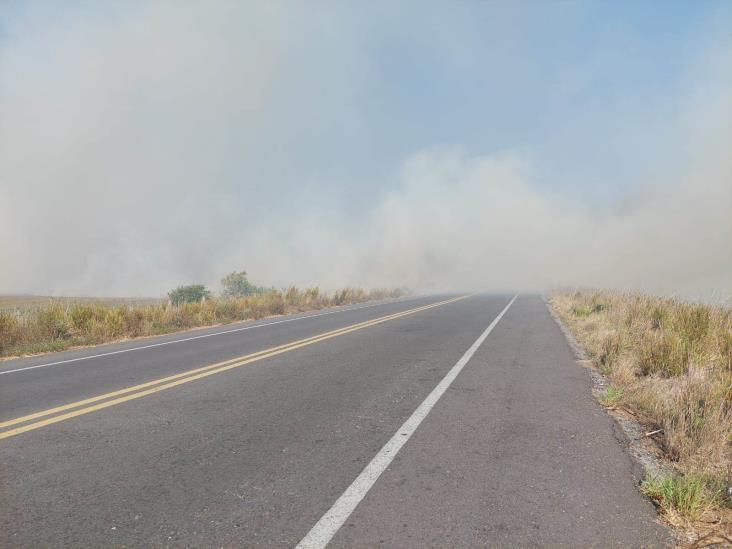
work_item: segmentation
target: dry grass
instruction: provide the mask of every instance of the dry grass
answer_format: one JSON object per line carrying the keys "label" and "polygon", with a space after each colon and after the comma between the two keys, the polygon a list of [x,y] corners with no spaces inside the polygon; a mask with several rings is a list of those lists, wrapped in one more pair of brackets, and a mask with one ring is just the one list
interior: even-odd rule
{"label": "dry grass", "polygon": [[669,517],[690,521],[709,520],[713,517],[728,516],[730,504],[725,491],[732,482],[732,309],[632,293],[585,290],[555,293],[551,298],[551,303],[585,348],[597,366],[610,379],[611,387],[602,402],[609,406],[621,406],[632,412],[651,430],[661,430],[656,436],[661,450],[672,465],[674,473],[666,477],[646,479],[643,490],[656,500]]}
{"label": "dry grass", "polygon": [[166,302],[136,303],[132,301],[123,304],[98,300],[74,301],[67,299],[44,299],[41,305],[24,302],[24,306],[9,310],[0,310],[0,357],[19,356],[66,349],[75,346],[96,344],[123,339],[168,333],[198,327],[262,318],[266,316],[285,314],[405,295],[405,290],[365,290],[347,287],[332,294],[322,293],[317,287],[302,289],[292,287],[236,299],[210,299],[200,302],[173,306]]}
{"label": "dry grass", "polygon": [[0,294],[0,312],[13,312],[19,310],[35,309],[45,307],[51,303],[56,302],[72,305],[81,304],[89,304],[109,306],[124,306],[131,305],[135,306],[156,305],[166,301],[160,298],[147,298],[143,297],[135,298],[116,298],[81,296],[65,296],[59,297],[19,294]]}

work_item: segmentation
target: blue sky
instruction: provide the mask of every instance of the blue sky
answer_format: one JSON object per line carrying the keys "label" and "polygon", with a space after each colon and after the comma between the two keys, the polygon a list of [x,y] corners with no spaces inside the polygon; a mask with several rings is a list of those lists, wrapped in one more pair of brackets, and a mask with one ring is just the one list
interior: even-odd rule
{"label": "blue sky", "polygon": [[[673,128],[690,91],[690,69],[705,53],[716,33],[724,32],[723,20],[731,21],[729,5],[721,2],[670,2],[444,3],[363,9],[364,13],[345,13],[339,22],[357,45],[353,62],[355,79],[364,81],[357,95],[333,93],[332,116],[324,113],[318,101],[300,129],[312,148],[301,169],[314,177],[353,178],[356,173],[372,182],[349,187],[359,197],[374,185],[390,185],[390,173],[408,154],[427,148],[458,145],[474,155],[520,149],[530,160],[539,182],[548,189],[574,193],[598,205],[617,199],[655,170],[658,155],[678,157]],[[332,62],[341,74],[348,74],[350,57]],[[309,88],[295,76],[292,87]],[[326,39],[324,47],[340,48]]]}
{"label": "blue sky", "polygon": [[[13,266],[0,275],[0,291],[121,294],[160,293],[178,281],[215,282],[222,271],[246,267],[266,283],[431,283],[425,272],[437,265],[446,270],[438,285],[468,269],[450,254],[461,246],[461,234],[472,233],[486,258],[497,248],[517,260],[505,242],[490,243],[492,234],[515,231],[514,247],[547,249],[546,256],[572,260],[572,249],[628,248],[618,235],[648,231],[619,216],[644,205],[654,188],[666,189],[669,196],[684,196],[682,178],[706,171],[721,182],[703,196],[716,196],[729,175],[709,151],[726,139],[732,76],[732,5],[728,2],[404,2],[6,2],[0,9],[0,258]],[[436,205],[451,203],[455,238],[434,246],[416,237],[429,232]],[[504,220],[501,204],[485,204],[466,225],[460,210],[497,196],[519,208]],[[401,251],[385,245],[403,238],[413,265],[391,269]],[[524,279],[526,287],[562,281],[563,270],[545,265],[552,280]],[[337,250],[339,268],[323,270],[324,249]],[[522,215],[533,208],[535,216],[564,228],[533,226]],[[519,253],[520,268],[541,271],[541,267]],[[398,204],[400,221],[391,226],[384,219]],[[532,241],[529,234],[553,234],[551,242]],[[648,278],[650,270],[627,278],[629,285]],[[517,278],[512,271],[495,279],[497,286]],[[642,256],[658,244],[650,240],[636,251]],[[703,285],[697,275],[685,273],[677,278]],[[32,221],[20,213],[32,207],[39,214]],[[575,232],[589,235],[582,243],[573,240]]]}
{"label": "blue sky", "polygon": [[[317,109],[301,130],[310,138],[314,126],[318,131],[306,171],[338,178],[352,176],[354,164],[360,174],[387,183],[389,170],[414,150],[458,144],[476,155],[519,148],[528,154],[543,184],[601,200],[616,197],[653,168],[653,153],[662,154],[674,143],[667,143],[668,129],[689,91],[689,67],[704,55],[720,15],[729,18],[728,4],[708,2],[584,3],[448,3],[368,10],[363,14],[343,14],[347,30],[361,42],[355,65],[369,74],[353,76],[367,81],[357,98],[357,115],[350,112],[353,95],[334,95],[334,118]],[[340,71],[347,72],[349,59],[335,61]],[[293,86],[302,86],[296,76]]]}
{"label": "blue sky", "polygon": [[[724,34],[724,21],[732,22],[729,2],[446,2],[360,3],[314,2],[299,14],[307,20],[299,29],[293,25],[290,43],[297,65],[282,77],[282,89],[274,91],[274,107],[285,112],[292,107],[293,92],[313,104],[310,113],[297,104],[299,125],[276,137],[280,145],[292,138],[301,152],[304,138],[310,148],[298,168],[315,179],[352,177],[354,172],[388,185],[388,173],[412,152],[434,147],[459,145],[475,155],[520,148],[530,157],[544,184],[603,199],[615,196],[650,168],[638,145],[663,150],[664,126],[676,115],[689,90],[689,69],[704,54],[716,34]],[[36,18],[47,24],[82,21],[86,24],[113,25],[115,20],[144,15],[144,3],[45,3],[9,3],[0,16],[1,44],[33,28]],[[246,10],[238,10],[242,18],[228,23],[228,32],[247,32],[255,22],[245,20]],[[256,52],[232,51],[232,56],[245,57]],[[358,90],[342,82],[352,78]]]}

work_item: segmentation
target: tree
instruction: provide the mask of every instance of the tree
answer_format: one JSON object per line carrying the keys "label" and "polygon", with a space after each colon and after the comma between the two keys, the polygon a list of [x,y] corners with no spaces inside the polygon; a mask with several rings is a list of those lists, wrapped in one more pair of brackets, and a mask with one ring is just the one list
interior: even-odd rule
{"label": "tree", "polygon": [[204,285],[198,284],[181,286],[168,293],[168,296],[172,304],[177,306],[183,303],[190,303],[199,302],[211,296],[210,292]]}
{"label": "tree", "polygon": [[224,297],[232,298],[264,293],[265,290],[250,283],[247,278],[247,273],[243,271],[238,272],[234,271],[222,279],[221,282],[223,289],[222,293]]}

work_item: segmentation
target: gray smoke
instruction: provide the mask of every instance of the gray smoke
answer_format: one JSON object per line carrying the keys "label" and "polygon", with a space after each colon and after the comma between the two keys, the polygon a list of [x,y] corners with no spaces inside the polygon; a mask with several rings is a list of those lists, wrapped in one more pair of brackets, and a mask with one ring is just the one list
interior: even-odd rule
{"label": "gray smoke", "polygon": [[[456,144],[415,151],[390,166],[367,173],[349,173],[338,165],[369,155],[369,114],[359,111],[359,99],[380,83],[364,36],[375,31],[373,21],[358,13],[347,19],[334,6],[263,3],[176,3],[113,4],[93,10],[21,9],[3,22],[0,48],[0,291],[81,295],[158,295],[183,282],[215,283],[225,272],[246,267],[256,282],[275,285],[297,284],[385,286],[406,285],[419,290],[538,290],[561,285],[628,287],[699,297],[732,296],[732,46],[727,39],[711,45],[707,64],[690,73],[686,107],[674,123],[679,140],[652,161],[657,168],[622,200],[599,204],[551,188],[534,172],[530,154],[520,150],[475,154]],[[342,136],[342,145],[330,155],[318,135],[326,131]],[[328,166],[313,166],[314,158],[330,157]],[[408,6],[395,16],[409,17]]]}

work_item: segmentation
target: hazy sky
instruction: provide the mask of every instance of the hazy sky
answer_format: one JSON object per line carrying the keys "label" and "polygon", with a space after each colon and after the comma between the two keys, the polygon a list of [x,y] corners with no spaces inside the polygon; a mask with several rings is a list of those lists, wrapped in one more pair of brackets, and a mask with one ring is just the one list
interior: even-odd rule
{"label": "hazy sky", "polygon": [[245,268],[259,284],[409,285],[417,289],[539,289],[566,284],[632,287],[689,295],[732,294],[732,2],[672,2],[123,2],[0,2],[0,293],[160,295],[179,283],[215,283],[228,271]]}

